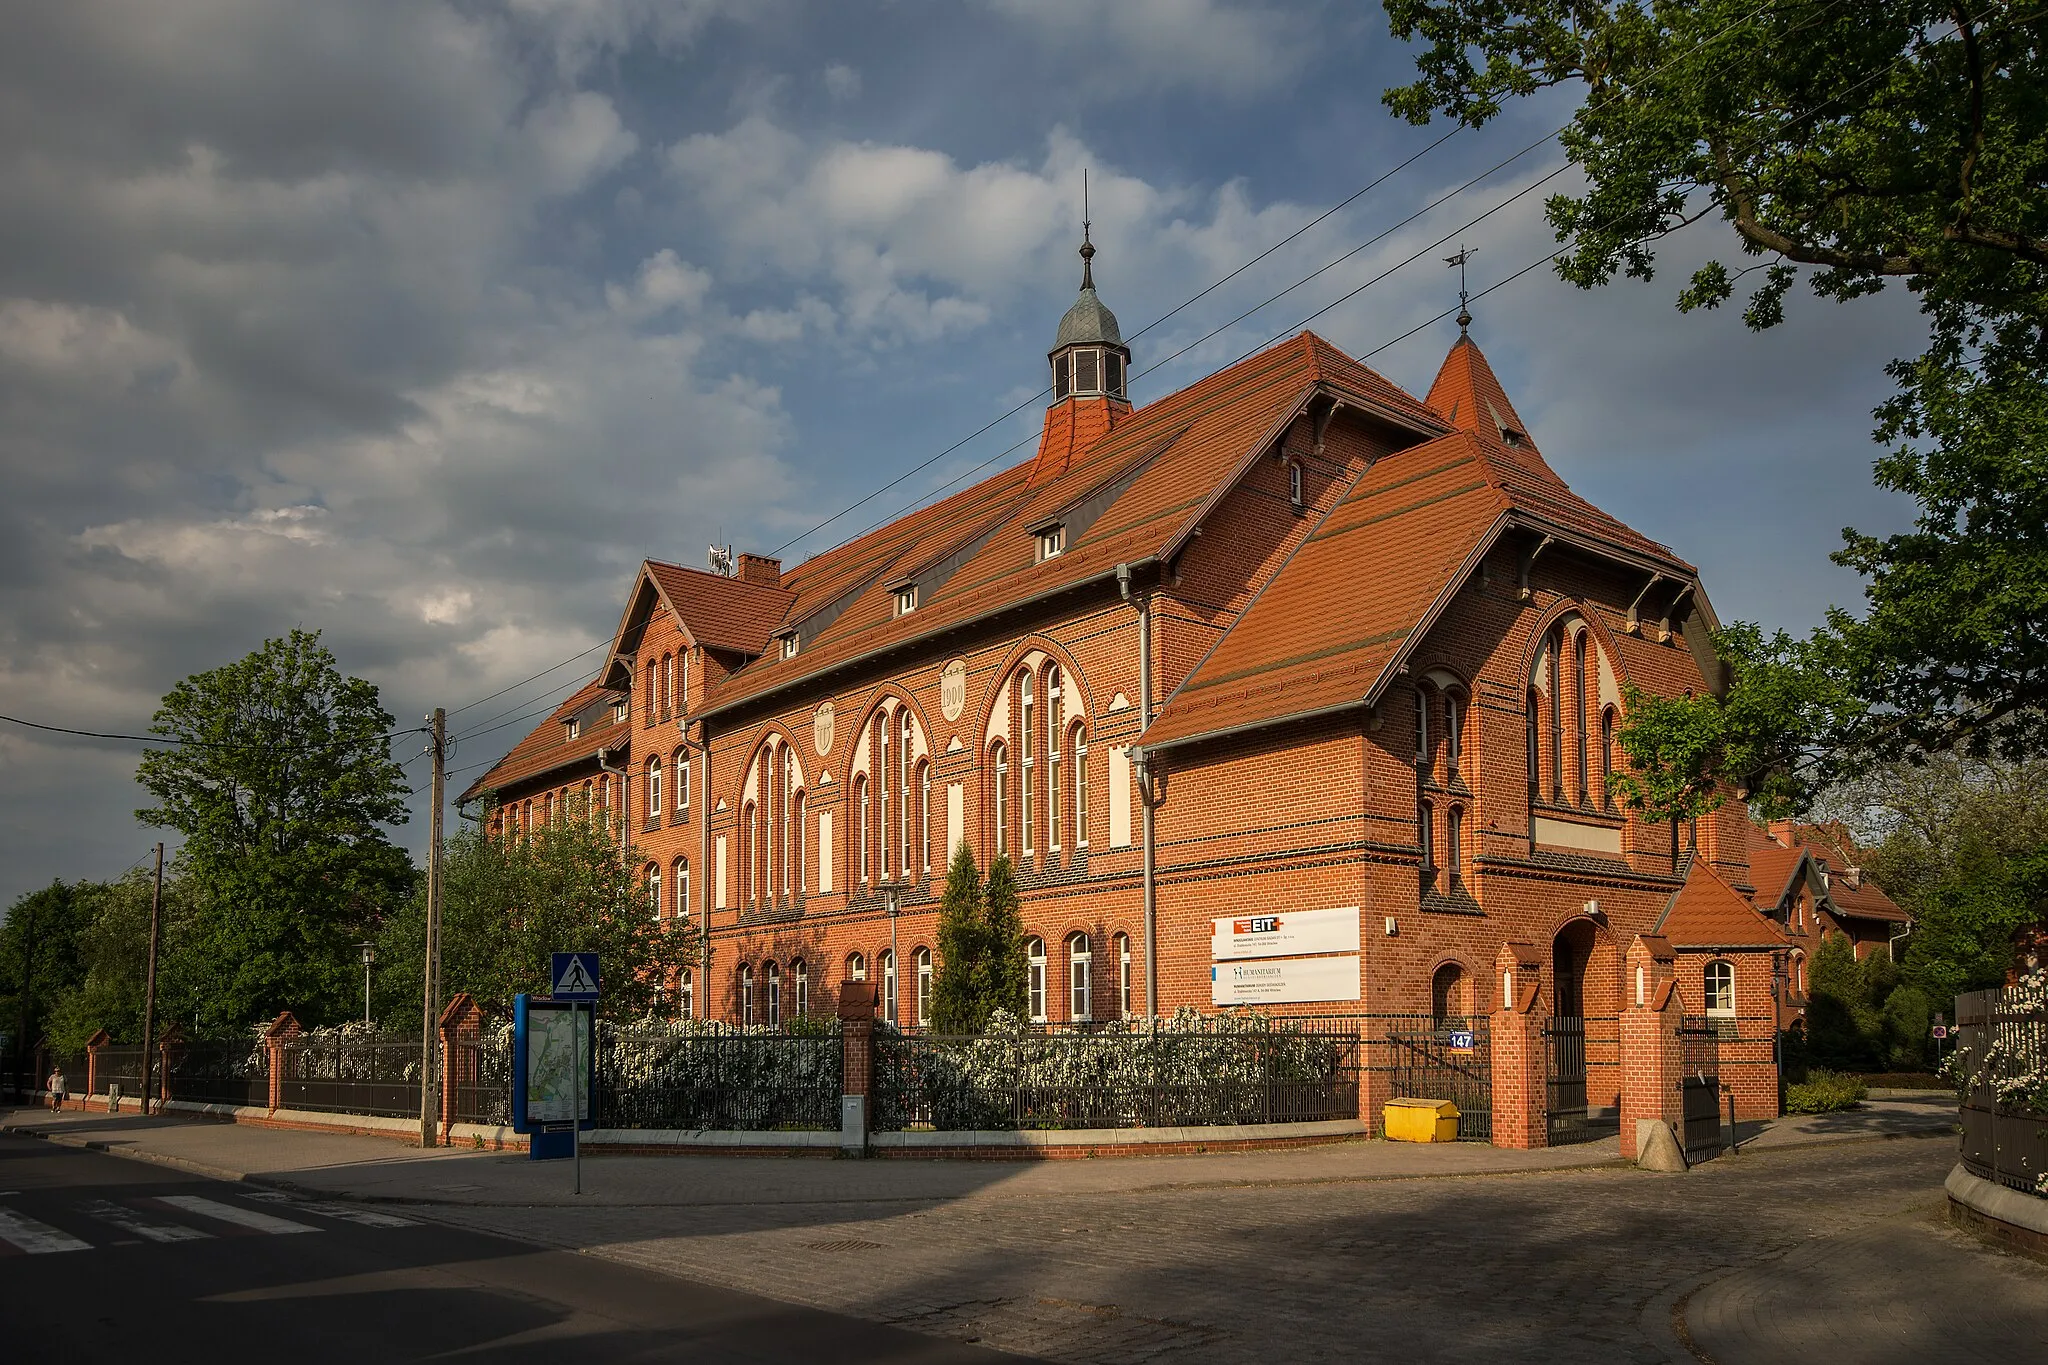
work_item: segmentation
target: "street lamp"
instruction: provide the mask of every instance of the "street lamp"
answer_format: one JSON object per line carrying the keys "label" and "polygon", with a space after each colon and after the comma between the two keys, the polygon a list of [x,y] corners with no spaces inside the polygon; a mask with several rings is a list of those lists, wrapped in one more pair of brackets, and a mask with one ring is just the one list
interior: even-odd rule
{"label": "street lamp", "polygon": [[364,1022],[367,1027],[371,1020],[371,970],[375,957],[375,949],[373,943],[367,941],[360,944],[364,975]]}

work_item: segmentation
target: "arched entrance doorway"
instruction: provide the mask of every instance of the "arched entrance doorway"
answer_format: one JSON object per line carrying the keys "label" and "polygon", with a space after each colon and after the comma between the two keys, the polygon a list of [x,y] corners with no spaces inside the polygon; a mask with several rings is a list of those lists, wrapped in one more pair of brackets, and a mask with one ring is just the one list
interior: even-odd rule
{"label": "arched entrance doorway", "polygon": [[1553,1146],[1595,1140],[1617,1130],[1619,1121],[1619,1061],[1618,1016],[1619,964],[1604,926],[1588,916],[1569,920],[1554,936],[1551,957],[1551,1018],[1545,1027],[1548,1082],[1547,1101],[1549,1140]]}

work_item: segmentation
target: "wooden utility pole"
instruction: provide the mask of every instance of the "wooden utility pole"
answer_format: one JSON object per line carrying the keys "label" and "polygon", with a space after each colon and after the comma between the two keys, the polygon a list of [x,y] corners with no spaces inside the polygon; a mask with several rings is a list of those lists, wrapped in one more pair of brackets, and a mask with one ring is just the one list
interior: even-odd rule
{"label": "wooden utility pole", "polygon": [[431,716],[432,798],[429,826],[426,933],[423,1001],[420,1110],[422,1147],[438,1146],[438,1109],[436,1089],[436,1035],[440,982],[440,927],[442,880],[442,817],[445,795],[445,710],[437,707]]}
{"label": "wooden utility pole", "polygon": [[141,1112],[146,1115],[150,1112],[154,1045],[154,1011],[158,953],[159,949],[164,844],[158,841],[155,848],[155,870],[147,957],[141,1065]]}

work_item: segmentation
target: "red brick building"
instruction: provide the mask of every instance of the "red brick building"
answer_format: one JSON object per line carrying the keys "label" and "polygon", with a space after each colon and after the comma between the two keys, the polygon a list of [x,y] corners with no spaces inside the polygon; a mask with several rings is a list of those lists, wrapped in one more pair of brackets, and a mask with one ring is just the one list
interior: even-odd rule
{"label": "red brick building", "polygon": [[1307,1013],[1483,1014],[1500,1006],[1502,945],[1538,964],[1544,1013],[1611,1019],[1623,1008],[1622,956],[1634,936],[1658,931],[1686,951],[1688,865],[1744,910],[1751,926],[1729,954],[1742,997],[1769,1002],[1786,937],[1749,904],[1751,827],[1737,802],[1691,829],[1633,819],[1606,795],[1624,683],[1670,696],[1719,684],[1711,609],[1691,564],[1575,495],[1554,470],[1474,343],[1462,334],[1421,399],[1306,332],[1138,409],[1124,394],[1130,356],[1088,273],[1050,353],[1054,393],[1037,456],[795,567],[742,554],[731,577],[648,560],[631,588],[607,663],[595,677],[464,795],[502,801],[498,820],[527,826],[579,801],[625,817],[658,913],[694,916],[708,930],[702,962],[678,984],[679,1007],[697,1015],[765,1021],[826,1009],[843,980],[870,979],[901,1023],[921,1020],[948,851],[964,839],[983,867],[1007,850],[1022,883],[1036,1014],[1053,1021],[1242,1002]]}

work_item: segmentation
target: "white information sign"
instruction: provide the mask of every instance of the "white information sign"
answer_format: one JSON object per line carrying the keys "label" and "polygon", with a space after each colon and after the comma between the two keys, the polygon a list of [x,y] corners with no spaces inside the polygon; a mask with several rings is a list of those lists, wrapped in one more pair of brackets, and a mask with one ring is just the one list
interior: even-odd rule
{"label": "white information sign", "polygon": [[1360,955],[1214,963],[1212,967],[1212,1003],[1216,1005],[1246,1005],[1360,1000]]}
{"label": "white information sign", "polygon": [[1256,912],[1213,920],[1212,958],[1218,961],[1340,952],[1361,952],[1360,907],[1352,907],[1319,910]]}

